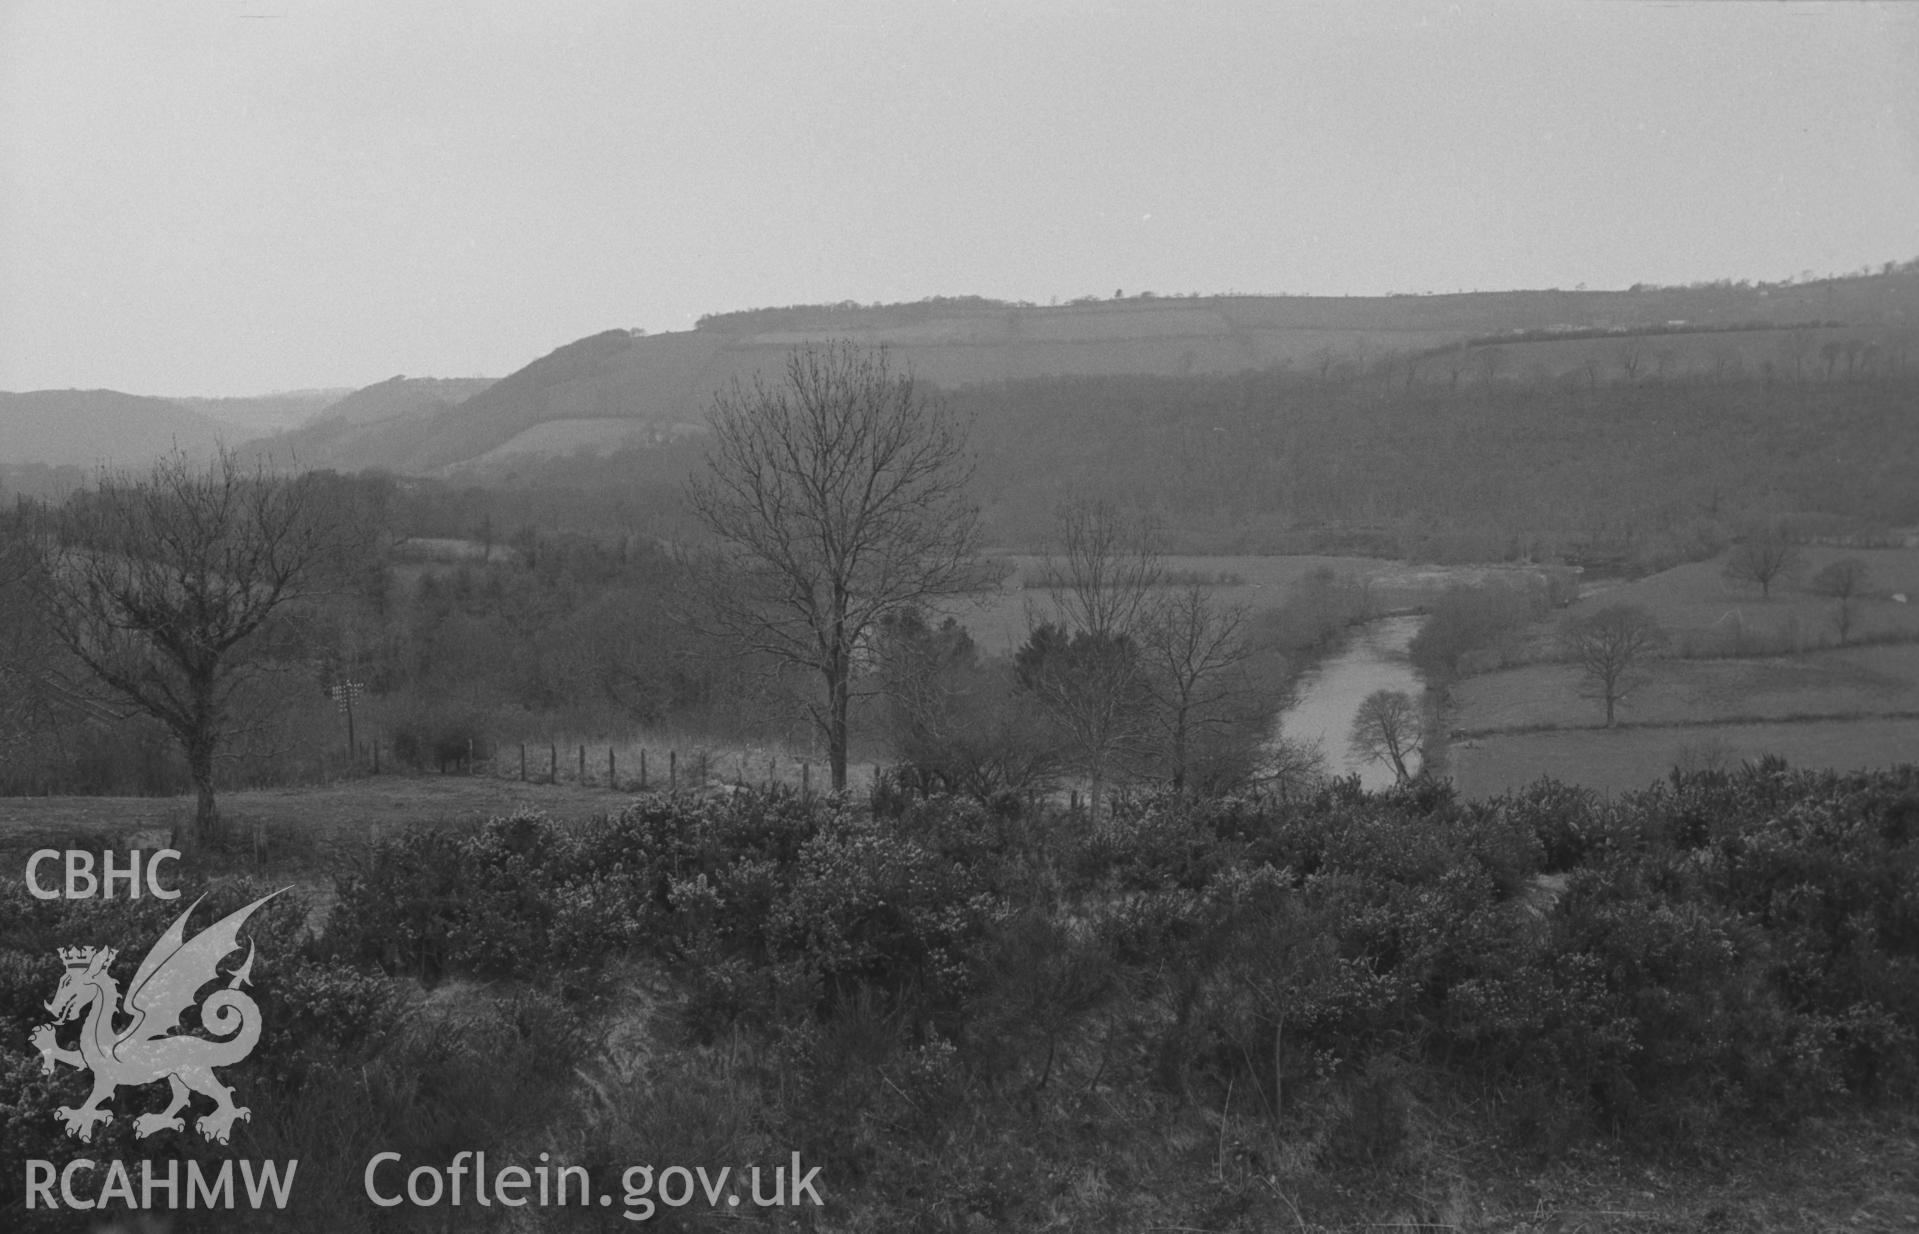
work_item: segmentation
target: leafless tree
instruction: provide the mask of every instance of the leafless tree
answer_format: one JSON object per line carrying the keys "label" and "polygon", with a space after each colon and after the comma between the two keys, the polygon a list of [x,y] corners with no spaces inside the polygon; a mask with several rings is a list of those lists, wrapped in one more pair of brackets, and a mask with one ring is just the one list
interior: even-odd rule
{"label": "leafless tree", "polygon": [[1665,632],[1648,612],[1634,605],[1613,605],[1567,623],[1562,632],[1563,650],[1579,669],[1586,694],[1604,700],[1606,727],[1614,726],[1616,703],[1644,684],[1643,661],[1665,645]]}
{"label": "leafless tree", "polygon": [[1367,696],[1356,711],[1349,737],[1350,748],[1356,756],[1369,762],[1386,763],[1391,766],[1398,781],[1403,782],[1412,777],[1406,761],[1419,755],[1423,739],[1423,725],[1418,705],[1407,692],[1381,689]]}
{"label": "leafless tree", "polygon": [[1055,511],[1060,534],[1057,550],[1046,553],[1042,568],[1059,622],[1070,631],[1082,631],[1100,637],[1135,633],[1165,572],[1158,527],[1148,518],[1126,514],[1106,501],[1071,501]]}
{"label": "leafless tree", "polygon": [[1615,357],[1627,383],[1631,384],[1636,381],[1638,373],[1648,357],[1650,348],[1642,337],[1628,337],[1621,341],[1615,351]]}
{"label": "leafless tree", "polygon": [[1062,763],[1084,775],[1088,781],[1090,815],[1097,820],[1108,786],[1129,766],[1145,761],[1151,749],[1152,701],[1138,644],[1127,634],[1098,635],[1082,629],[1070,634],[1050,621],[1035,628],[1015,657],[1016,679],[1038,702],[1054,728]]}
{"label": "leafless tree", "polygon": [[1327,767],[1323,749],[1317,741],[1308,743],[1292,740],[1281,736],[1271,740],[1263,747],[1258,782],[1271,787],[1283,798],[1290,798],[1309,792],[1327,779]]}
{"label": "leafless tree", "polygon": [[1798,567],[1800,556],[1797,547],[1776,529],[1765,529],[1750,533],[1733,547],[1724,568],[1724,575],[1734,583],[1759,585],[1763,598],[1769,598],[1770,588],[1775,582],[1791,574]]}
{"label": "leafless tree", "polygon": [[826,743],[834,788],[845,787],[856,654],[878,621],[895,608],[973,589],[982,577],[978,555],[978,509],[966,493],[974,470],[961,426],[906,373],[895,372],[886,353],[839,342],[796,349],[786,357],[782,380],[736,381],[715,399],[708,473],[689,485],[690,508],[719,545],[701,576],[712,615],[745,646],[819,676],[825,698],[808,709]]}
{"label": "leafless tree", "polygon": [[1858,604],[1869,584],[1870,569],[1861,559],[1849,557],[1832,562],[1817,572],[1811,580],[1811,588],[1815,593],[1832,598],[1836,602],[1835,621],[1841,644],[1846,643],[1856,622]]}
{"label": "leafless tree", "polygon": [[1816,349],[1816,341],[1808,327],[1793,327],[1784,332],[1778,343],[1778,351],[1796,386],[1804,383],[1806,365]]}
{"label": "leafless tree", "polygon": [[1157,701],[1158,722],[1163,734],[1169,779],[1177,791],[1185,788],[1197,738],[1239,723],[1245,690],[1241,670],[1250,654],[1243,637],[1246,615],[1242,607],[1217,604],[1204,586],[1194,582],[1154,605],[1143,631],[1142,643],[1147,658],[1149,688]]}
{"label": "leafless tree", "polygon": [[1107,502],[1073,501],[1058,509],[1059,541],[1056,552],[1048,551],[1043,566],[1053,609],[1046,621],[1029,612],[1033,630],[1018,662],[1021,683],[1038,698],[1061,731],[1067,753],[1090,780],[1090,808],[1095,819],[1116,766],[1129,755],[1143,756],[1149,747],[1151,697],[1141,639],[1163,571],[1156,526],[1147,518],[1129,516]]}
{"label": "leafless tree", "polygon": [[112,718],[112,710],[63,671],[68,663],[35,600],[41,565],[36,547],[43,530],[43,512],[24,504],[12,514],[0,512],[0,761],[12,755],[33,761],[63,737],[64,720],[76,716],[105,721]]}
{"label": "leafless tree", "polygon": [[11,757],[43,766],[50,753],[72,739],[72,722],[107,724],[119,718],[116,710],[59,644],[36,597],[42,583],[34,530],[25,518],[19,518],[0,531],[0,638],[0,763]]}
{"label": "leafless tree", "polygon": [[182,747],[198,799],[193,825],[174,842],[190,848],[210,841],[216,826],[214,760],[233,729],[235,700],[243,686],[265,666],[251,652],[273,619],[313,587],[349,552],[344,515],[330,506],[311,476],[281,477],[224,452],[207,468],[174,454],[141,475],[103,473],[94,492],[75,494],[57,514],[46,542],[38,589],[51,630],[80,664],[117,696],[164,724]]}
{"label": "leafless tree", "polygon": [[1840,340],[1829,339],[1820,346],[1819,353],[1823,368],[1823,379],[1829,382],[1833,379],[1836,366],[1843,353],[1843,345]]}

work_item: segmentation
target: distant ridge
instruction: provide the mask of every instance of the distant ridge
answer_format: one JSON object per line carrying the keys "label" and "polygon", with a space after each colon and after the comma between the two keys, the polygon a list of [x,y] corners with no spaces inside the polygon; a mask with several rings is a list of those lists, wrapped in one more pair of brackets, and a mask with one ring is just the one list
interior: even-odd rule
{"label": "distant ridge", "polygon": [[[1584,375],[1590,383],[1604,366],[1644,364],[1651,375],[1866,364],[1919,353],[1919,260],[1840,278],[1782,284],[1731,283],[1618,291],[1548,290],[1373,296],[1159,296],[1148,292],[1044,306],[960,295],[889,305],[832,304],[751,309],[707,315],[690,330],[659,334],[613,328],[566,344],[498,380],[395,377],[337,398],[339,391],[306,391],[236,400],[165,400],[101,391],[0,395],[0,462],[78,464],[142,462],[175,446],[192,451],[251,436],[249,446],[288,464],[423,475],[512,475],[530,461],[668,442],[701,432],[714,395],[729,383],[775,372],[792,346],[835,338],[891,348],[896,362],[933,386],[954,389],[1045,377],[1197,377],[1288,367],[1326,380],[1396,369],[1406,384]],[[294,428],[252,435],[196,412],[216,409],[236,420],[294,416],[302,406],[320,409]]]}
{"label": "distant ridge", "polygon": [[301,427],[252,444],[283,463],[354,470],[379,468],[396,469],[395,455],[408,456],[421,429],[432,418],[492,385],[491,378],[445,379],[395,377],[347,394]]}
{"label": "distant ridge", "polygon": [[[529,458],[603,453],[698,433],[715,393],[732,381],[774,371],[793,345],[833,338],[892,348],[896,361],[935,386],[954,388],[1049,376],[1197,376],[1281,367],[1352,371],[1511,340],[1526,364],[1570,371],[1618,336],[1684,333],[1698,338],[1662,349],[1701,365],[1705,350],[1728,351],[1716,333],[1743,327],[1746,350],[1770,346],[1779,327],[1819,328],[1817,346],[1846,331],[1908,334],[1919,327],[1919,261],[1876,274],[1785,285],[1736,284],[1615,291],[1556,290],[1360,297],[1139,295],[1043,306],[961,296],[890,305],[841,304],[754,309],[708,315],[691,330],[661,334],[613,329],[571,342],[459,401],[450,386],[348,436],[315,427],[283,438],[309,465],[378,466],[412,474],[509,473]],[[393,383],[384,383],[341,402],[336,415]]]}

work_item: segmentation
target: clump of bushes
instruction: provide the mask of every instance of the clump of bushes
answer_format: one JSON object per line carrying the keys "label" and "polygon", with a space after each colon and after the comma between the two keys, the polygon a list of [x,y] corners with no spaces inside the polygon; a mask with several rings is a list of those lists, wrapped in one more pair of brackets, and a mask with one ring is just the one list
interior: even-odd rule
{"label": "clump of bushes", "polygon": [[1529,623],[1570,602],[1574,588],[1567,576],[1554,571],[1533,585],[1452,585],[1434,602],[1431,613],[1409,646],[1409,655],[1423,671],[1443,679],[1501,668],[1518,653],[1513,644],[1516,634]]}
{"label": "clump of bushes", "polygon": [[1011,1085],[1048,1085],[1067,1072],[1174,1094],[1256,1092],[1273,1115],[1318,1104],[1386,1117],[1374,1087],[1395,1067],[1498,1087],[1570,1125],[1634,1126],[1664,1134],[1732,1117],[1790,1120],[1843,1102],[1911,1088],[1919,1010],[1919,898],[1911,894],[1919,789],[1912,772],[1850,777],[1789,773],[1773,765],[1687,776],[1612,803],[1550,781],[1490,802],[1463,802],[1429,782],[1369,796],[1341,783],[1294,804],[1152,799],[1127,804],[1110,820],[1013,820],[940,797],[877,818],[844,799],[746,793],[705,802],[653,798],[592,826],[565,830],[534,816],[502,820],[467,836],[422,831],[380,848],[346,884],[328,943],[340,954],[435,979],[458,974],[522,977],[642,954],[677,975],[684,1040],[714,1042],[740,1032],[810,1058],[856,1022],[889,1060],[939,1045],[947,1078],[980,1099]]}
{"label": "clump of bushes", "polygon": [[[1150,798],[1127,802],[1110,818],[1009,816],[949,797],[869,803],[785,792],[643,798],[616,815],[573,827],[523,813],[468,830],[420,829],[372,846],[343,876],[324,937],[305,938],[295,897],[256,920],[276,959],[255,972],[269,1035],[232,1081],[261,1097],[248,1152],[301,1158],[344,1197],[359,1185],[331,1144],[376,1142],[421,1158],[560,1135],[595,1173],[680,1151],[709,1162],[771,1160],[770,1146],[802,1146],[845,1208],[876,1229],[914,1225],[942,1197],[954,1219],[1099,1224],[1138,1211],[1190,1216],[1218,1203],[1280,1221],[1267,1180],[1283,1172],[1405,1169],[1437,1108],[1471,1109],[1513,1147],[1546,1154],[1582,1136],[1627,1133],[1643,1150],[1680,1149],[1704,1135],[1912,1096],[1919,1075],[1919,770],[1850,775],[1794,773],[1775,762],[1689,774],[1612,800],[1550,782],[1481,802],[1423,780],[1371,795],[1344,781],[1292,802]],[[149,901],[65,906],[0,894],[0,1033],[23,1034],[54,979],[52,946],[95,934],[154,937],[174,913]],[[43,1082],[32,1059],[8,1061],[0,1144],[11,1157],[72,1155],[47,1112],[78,1097],[72,1073]],[[598,1044],[633,972],[646,973],[648,1062],[614,1065]],[[1110,1157],[1134,1177],[1090,1184],[1087,1171]],[[259,892],[230,886],[206,912]]]}
{"label": "clump of bushes", "polygon": [[398,716],[390,726],[392,755],[400,765],[418,770],[446,771],[450,769],[471,770],[473,764],[491,759],[493,753],[491,729],[484,709],[471,702],[458,701],[435,704],[421,703]]}

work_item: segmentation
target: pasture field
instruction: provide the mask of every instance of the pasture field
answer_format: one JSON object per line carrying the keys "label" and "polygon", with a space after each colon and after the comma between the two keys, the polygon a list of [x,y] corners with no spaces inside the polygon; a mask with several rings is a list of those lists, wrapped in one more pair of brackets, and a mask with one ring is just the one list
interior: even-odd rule
{"label": "pasture field", "polygon": [[[1787,657],[1698,660],[1663,658],[1647,661],[1648,682],[1619,701],[1618,718],[1624,724],[1694,724],[1740,719],[1780,720],[1820,717],[1919,715],[1919,644],[1908,643],[1828,650]],[[1601,701],[1582,696],[1578,671],[1567,663],[1536,663],[1466,678],[1452,686],[1450,729],[1470,735],[1492,730],[1597,726],[1604,716]]]}
{"label": "pasture field", "polygon": [[1479,798],[1517,789],[1545,777],[1610,793],[1641,789],[1664,777],[1675,764],[1734,766],[1770,753],[1784,758],[1791,767],[1845,770],[1880,768],[1919,761],[1919,719],[1863,718],[1767,723],[1569,729],[1498,734],[1452,742],[1449,748],[1449,774],[1461,797]]}
{"label": "pasture field", "polygon": [[[1833,600],[1805,591],[1805,581],[1828,562],[1855,555],[1871,569],[1870,593],[1860,604],[1854,635],[1919,639],[1919,603],[1896,603],[1893,592],[1919,598],[1919,551],[1909,549],[1849,550],[1811,546],[1792,579],[1775,583],[1771,600],[1724,577],[1723,558],[1684,565],[1641,580],[1592,584],[1569,610],[1531,629],[1524,655],[1535,662],[1465,678],[1451,685],[1448,702],[1449,772],[1462,795],[1477,796],[1506,791],[1545,776],[1608,791],[1641,788],[1681,763],[1739,762],[1771,753],[1804,767],[1867,768],[1919,760],[1919,641],[1837,646]],[[1619,729],[1603,730],[1601,701],[1583,695],[1577,669],[1556,661],[1558,623],[1620,602],[1646,608],[1672,635],[1671,653],[1645,662],[1646,681],[1618,703]],[[1685,652],[1727,647],[1742,631],[1764,654],[1689,659]]]}
{"label": "pasture field", "polygon": [[[1810,545],[1801,550],[1801,563],[1789,578],[1773,582],[1771,598],[1762,598],[1757,587],[1738,584],[1724,576],[1725,554],[1708,561],[1688,563],[1635,581],[1597,581],[1584,586],[1580,600],[1566,610],[1566,616],[1585,616],[1605,606],[1623,603],[1639,605],[1675,635],[1726,629],[1737,623],[1758,634],[1796,633],[1806,646],[1838,642],[1833,623],[1835,601],[1806,590],[1810,579],[1826,564],[1851,556],[1865,563],[1870,572],[1867,592],[1858,605],[1852,637],[1919,636],[1919,549],[1845,549]],[[1908,596],[1907,604],[1891,600],[1894,593]]]}

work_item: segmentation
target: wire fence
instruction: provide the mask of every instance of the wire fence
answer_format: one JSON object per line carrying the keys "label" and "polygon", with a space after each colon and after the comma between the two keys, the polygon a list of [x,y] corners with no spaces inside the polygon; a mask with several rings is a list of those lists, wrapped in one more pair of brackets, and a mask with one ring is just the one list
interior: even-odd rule
{"label": "wire fence", "polygon": [[390,773],[451,775],[630,792],[693,790],[721,785],[763,788],[782,786],[806,792],[831,786],[828,768],[815,760],[776,750],[743,750],[630,743],[545,741],[504,743],[485,747],[469,741],[462,751],[439,750],[425,765],[395,758],[391,742],[377,737],[358,744],[350,761],[342,752],[322,753],[315,759],[315,776],[322,782]]}

